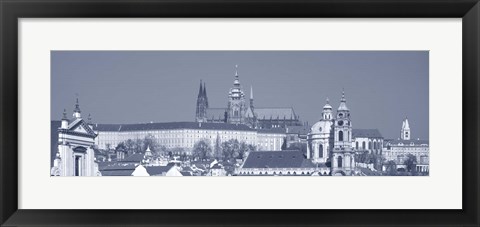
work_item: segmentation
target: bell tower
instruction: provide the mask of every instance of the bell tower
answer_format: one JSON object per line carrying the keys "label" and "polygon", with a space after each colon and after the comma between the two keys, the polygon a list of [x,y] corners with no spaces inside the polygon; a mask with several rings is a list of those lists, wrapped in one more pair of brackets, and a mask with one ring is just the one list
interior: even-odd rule
{"label": "bell tower", "polygon": [[403,122],[402,121],[401,138],[403,140],[410,140],[411,136],[411,134],[409,126],[408,118],[405,118]]}
{"label": "bell tower", "polygon": [[239,80],[238,69],[238,65],[236,65],[235,68],[235,77],[233,87],[230,89],[228,97],[227,116],[227,123],[237,124],[241,124],[245,123],[245,116],[247,109],[244,92],[242,90]]}
{"label": "bell tower", "polygon": [[350,175],[354,174],[355,167],[354,152],[352,148],[352,124],[350,118],[350,111],[346,104],[345,94],[343,90],[341,100],[337,112],[336,118],[334,124],[334,148],[332,153],[331,174],[334,175]]}

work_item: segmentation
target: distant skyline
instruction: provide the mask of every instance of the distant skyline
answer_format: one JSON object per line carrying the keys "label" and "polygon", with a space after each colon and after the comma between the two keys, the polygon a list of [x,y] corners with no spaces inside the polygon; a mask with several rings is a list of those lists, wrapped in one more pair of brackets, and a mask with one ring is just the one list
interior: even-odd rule
{"label": "distant skyline", "polygon": [[64,109],[71,116],[78,93],[82,115],[86,118],[90,112],[94,123],[116,123],[120,124],[154,122],[195,121],[195,109],[200,80],[205,81],[210,107],[226,107],[228,91],[233,85],[236,64],[238,67],[239,78],[248,103],[250,96],[250,86],[253,86],[254,102],[255,107],[293,107],[302,122],[306,121],[311,125],[320,119],[322,109],[328,97],[334,109],[338,108],[342,92],[344,88],[348,107],[351,111],[353,128],[378,128],[386,140],[400,138],[400,131],[403,118],[408,117],[412,131],[412,138],[429,139],[429,51],[51,51],[51,120],[60,120]]}

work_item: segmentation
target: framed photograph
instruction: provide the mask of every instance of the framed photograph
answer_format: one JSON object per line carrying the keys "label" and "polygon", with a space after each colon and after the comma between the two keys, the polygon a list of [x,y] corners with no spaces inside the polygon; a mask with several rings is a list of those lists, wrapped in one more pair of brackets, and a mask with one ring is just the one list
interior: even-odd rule
{"label": "framed photograph", "polygon": [[196,1],[49,1],[5,1],[1,2],[2,71],[1,77],[0,224],[7,226],[82,226],[211,225],[234,226],[301,225],[324,226],[476,226],[480,225],[478,99],[480,6],[478,1],[342,1]]}

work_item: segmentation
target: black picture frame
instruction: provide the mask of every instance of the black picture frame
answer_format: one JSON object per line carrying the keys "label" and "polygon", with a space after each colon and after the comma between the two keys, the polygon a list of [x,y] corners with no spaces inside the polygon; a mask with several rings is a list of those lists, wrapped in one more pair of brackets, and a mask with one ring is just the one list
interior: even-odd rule
{"label": "black picture frame", "polygon": [[[375,226],[415,226],[479,226],[479,190],[479,124],[478,117],[480,58],[480,5],[477,0],[325,0],[189,0],[146,0],[142,1],[128,0],[111,1],[103,0],[96,1],[86,0],[0,0],[1,28],[1,47],[0,140],[0,225],[7,226],[143,226],[161,225],[184,226],[198,225],[207,226],[280,226],[301,226],[305,225],[320,226]],[[18,159],[17,155],[18,145],[18,22],[18,18],[63,18],[83,17],[100,18],[145,17],[199,17],[228,18],[235,17],[264,18],[299,17],[396,18],[462,18],[463,37],[462,114],[463,139],[462,143],[462,183],[463,209],[459,210],[30,210],[18,209]]]}

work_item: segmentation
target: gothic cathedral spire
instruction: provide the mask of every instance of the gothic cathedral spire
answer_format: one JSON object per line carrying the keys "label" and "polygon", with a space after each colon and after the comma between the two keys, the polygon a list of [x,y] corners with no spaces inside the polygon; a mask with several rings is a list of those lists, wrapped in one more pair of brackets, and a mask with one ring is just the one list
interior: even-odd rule
{"label": "gothic cathedral spire", "polygon": [[201,80],[200,79],[200,84],[199,91],[197,99],[196,114],[196,119],[195,117],[196,122],[205,122],[207,121],[207,117],[208,99],[206,93],[206,84],[201,82],[203,81]]}

